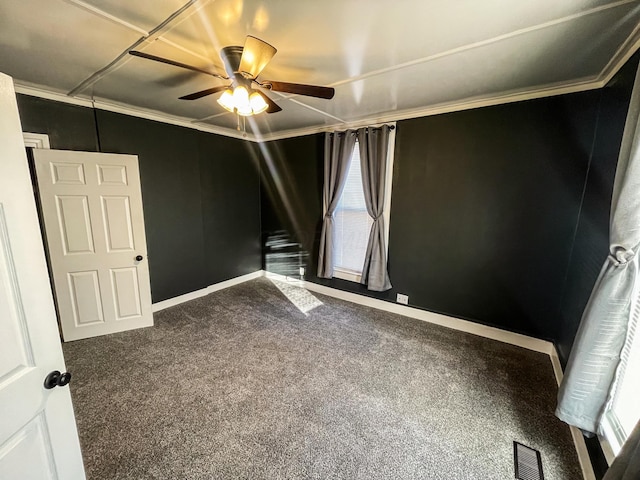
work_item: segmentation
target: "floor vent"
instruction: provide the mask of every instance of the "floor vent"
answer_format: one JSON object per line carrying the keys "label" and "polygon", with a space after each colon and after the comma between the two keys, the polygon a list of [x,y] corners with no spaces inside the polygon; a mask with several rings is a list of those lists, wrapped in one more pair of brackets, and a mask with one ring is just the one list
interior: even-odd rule
{"label": "floor vent", "polygon": [[540,452],[536,450],[514,441],[514,454],[515,476],[516,479],[525,480],[544,480],[543,472]]}

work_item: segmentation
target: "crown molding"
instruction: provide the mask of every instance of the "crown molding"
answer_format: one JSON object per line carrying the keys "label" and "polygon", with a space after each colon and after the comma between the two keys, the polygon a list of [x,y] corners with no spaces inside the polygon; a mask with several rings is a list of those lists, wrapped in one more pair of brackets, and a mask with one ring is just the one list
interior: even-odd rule
{"label": "crown molding", "polygon": [[399,110],[369,117],[350,122],[338,123],[300,129],[294,129],[257,136],[258,141],[264,142],[320,133],[340,129],[352,129],[384,123],[392,123],[397,121],[442,114],[535,99],[585,91],[601,88],[604,84],[597,78],[588,78],[579,80],[569,84],[552,84],[533,89],[523,90],[488,96],[471,97],[457,102],[450,102],[412,109]]}
{"label": "crown molding", "polygon": [[99,98],[93,100],[80,97],[72,97],[60,92],[43,87],[21,82],[16,80],[14,83],[16,93],[27,95],[79,106],[113,112],[160,122],[234,138],[256,142],[257,140],[253,134],[241,132],[211,125],[200,123],[196,123],[190,118],[171,115],[159,111],[132,106]]}
{"label": "crown molding", "polygon": [[322,125],[263,134],[254,134],[211,125],[190,118],[171,115],[158,111],[124,104],[104,99],[90,99],[82,97],[72,97],[64,93],[40,86],[14,80],[16,93],[28,95],[80,106],[114,112],[198,130],[205,132],[258,143],[315,134],[339,129],[358,128],[382,123],[386,123],[471,109],[574,93],[603,88],[640,47],[640,24],[621,46],[611,60],[597,76],[581,79],[568,83],[558,83],[494,95],[467,98],[462,100],[423,107],[383,113],[347,122],[326,123]]}
{"label": "crown molding", "polygon": [[[92,100],[69,96],[65,94],[17,82],[15,88],[17,93],[29,95],[56,101],[138,117],[257,143],[297,137],[341,129],[352,129],[384,123],[390,123],[410,119],[516,102],[573,93],[601,88],[607,83],[598,77],[594,78],[582,79],[569,84],[553,84],[531,89],[489,96],[473,97],[455,102],[450,102],[424,107],[395,111],[363,118],[349,122],[338,122],[310,127],[263,134],[255,134],[248,132],[243,132],[201,123],[185,117],[174,116],[158,111],[117,103],[102,99]],[[629,58],[630,54],[621,56],[620,59]],[[618,62],[618,68],[625,62]]]}
{"label": "crown molding", "polygon": [[46,87],[14,79],[14,88],[16,93],[38,97],[44,99],[56,101],[73,105],[91,108],[93,107],[92,101],[89,99],[69,96],[63,92]]}
{"label": "crown molding", "polygon": [[[297,137],[341,129],[353,129],[372,125],[472,109],[585,91],[600,88],[606,83],[598,77],[594,78],[582,79],[570,84],[553,84],[532,89],[480,97],[472,97],[461,101],[444,103],[437,105],[397,111],[366,117],[350,122],[338,122],[310,127],[263,134],[256,134],[238,131],[206,124],[184,117],[170,115],[162,112],[118,103],[102,99],[91,100],[77,97],[73,97],[38,86],[16,82],[15,89],[17,93],[123,114],[161,122],[257,143]],[[624,62],[618,62],[620,67]]]}
{"label": "crown molding", "polygon": [[603,86],[607,84],[613,77],[640,47],[640,24],[636,26],[636,27],[603,69],[599,75],[599,79]]}

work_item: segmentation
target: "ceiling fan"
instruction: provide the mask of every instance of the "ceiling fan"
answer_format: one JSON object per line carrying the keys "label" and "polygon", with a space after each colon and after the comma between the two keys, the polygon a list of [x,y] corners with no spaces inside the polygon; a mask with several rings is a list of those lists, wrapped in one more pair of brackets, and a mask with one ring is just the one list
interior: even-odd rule
{"label": "ceiling fan", "polygon": [[248,34],[244,46],[229,46],[222,49],[220,54],[223,61],[227,76],[179,62],[134,50],[128,51],[131,55],[175,66],[211,76],[223,80],[231,80],[231,84],[214,87],[180,97],[183,100],[194,100],[220,92],[224,92],[218,100],[219,104],[229,111],[242,116],[248,116],[263,112],[274,113],[283,110],[263,92],[253,86],[274,91],[327,99],[334,98],[335,88],[311,85],[265,80],[259,81],[257,78],[278,50],[269,44]]}

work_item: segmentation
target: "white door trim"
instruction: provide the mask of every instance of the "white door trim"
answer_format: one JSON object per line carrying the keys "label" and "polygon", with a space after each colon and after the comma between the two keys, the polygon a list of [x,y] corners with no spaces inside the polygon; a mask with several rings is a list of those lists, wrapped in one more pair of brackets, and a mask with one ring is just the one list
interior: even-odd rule
{"label": "white door trim", "polygon": [[28,132],[23,132],[23,138],[25,147],[30,147],[36,149],[50,149],[49,135],[45,134],[41,134]]}

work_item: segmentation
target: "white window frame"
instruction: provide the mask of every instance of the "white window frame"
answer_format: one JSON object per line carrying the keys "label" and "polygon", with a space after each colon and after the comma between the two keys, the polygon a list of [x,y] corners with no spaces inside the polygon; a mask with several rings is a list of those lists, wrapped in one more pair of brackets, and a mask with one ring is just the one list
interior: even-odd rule
{"label": "white window frame", "polygon": [[[387,257],[388,257],[389,233],[389,225],[392,189],[393,169],[396,132],[395,123],[393,123],[393,128],[390,130],[386,163],[387,167],[385,181],[385,203],[383,207],[383,215],[385,231],[385,245]],[[350,270],[337,267],[334,267],[334,271],[333,278],[336,278],[353,282],[361,283],[361,272],[357,272]],[[326,207],[324,212],[326,215]]]}
{"label": "white window frame", "polygon": [[[601,424],[602,436],[600,440],[606,458],[609,464],[611,464],[621,449],[626,440],[626,436],[624,430],[620,424],[616,415],[613,410],[614,396],[617,392],[618,384],[618,377],[612,386],[612,393],[608,404],[602,417]],[[633,298],[630,308],[630,317],[629,322],[633,321],[633,313],[637,303],[640,302],[640,286],[637,281],[634,290],[632,294]],[[640,348],[640,324],[636,324],[635,329],[634,348]],[[625,348],[627,344],[631,339],[627,339],[625,343]],[[624,374],[630,374],[630,372],[625,371]]]}

